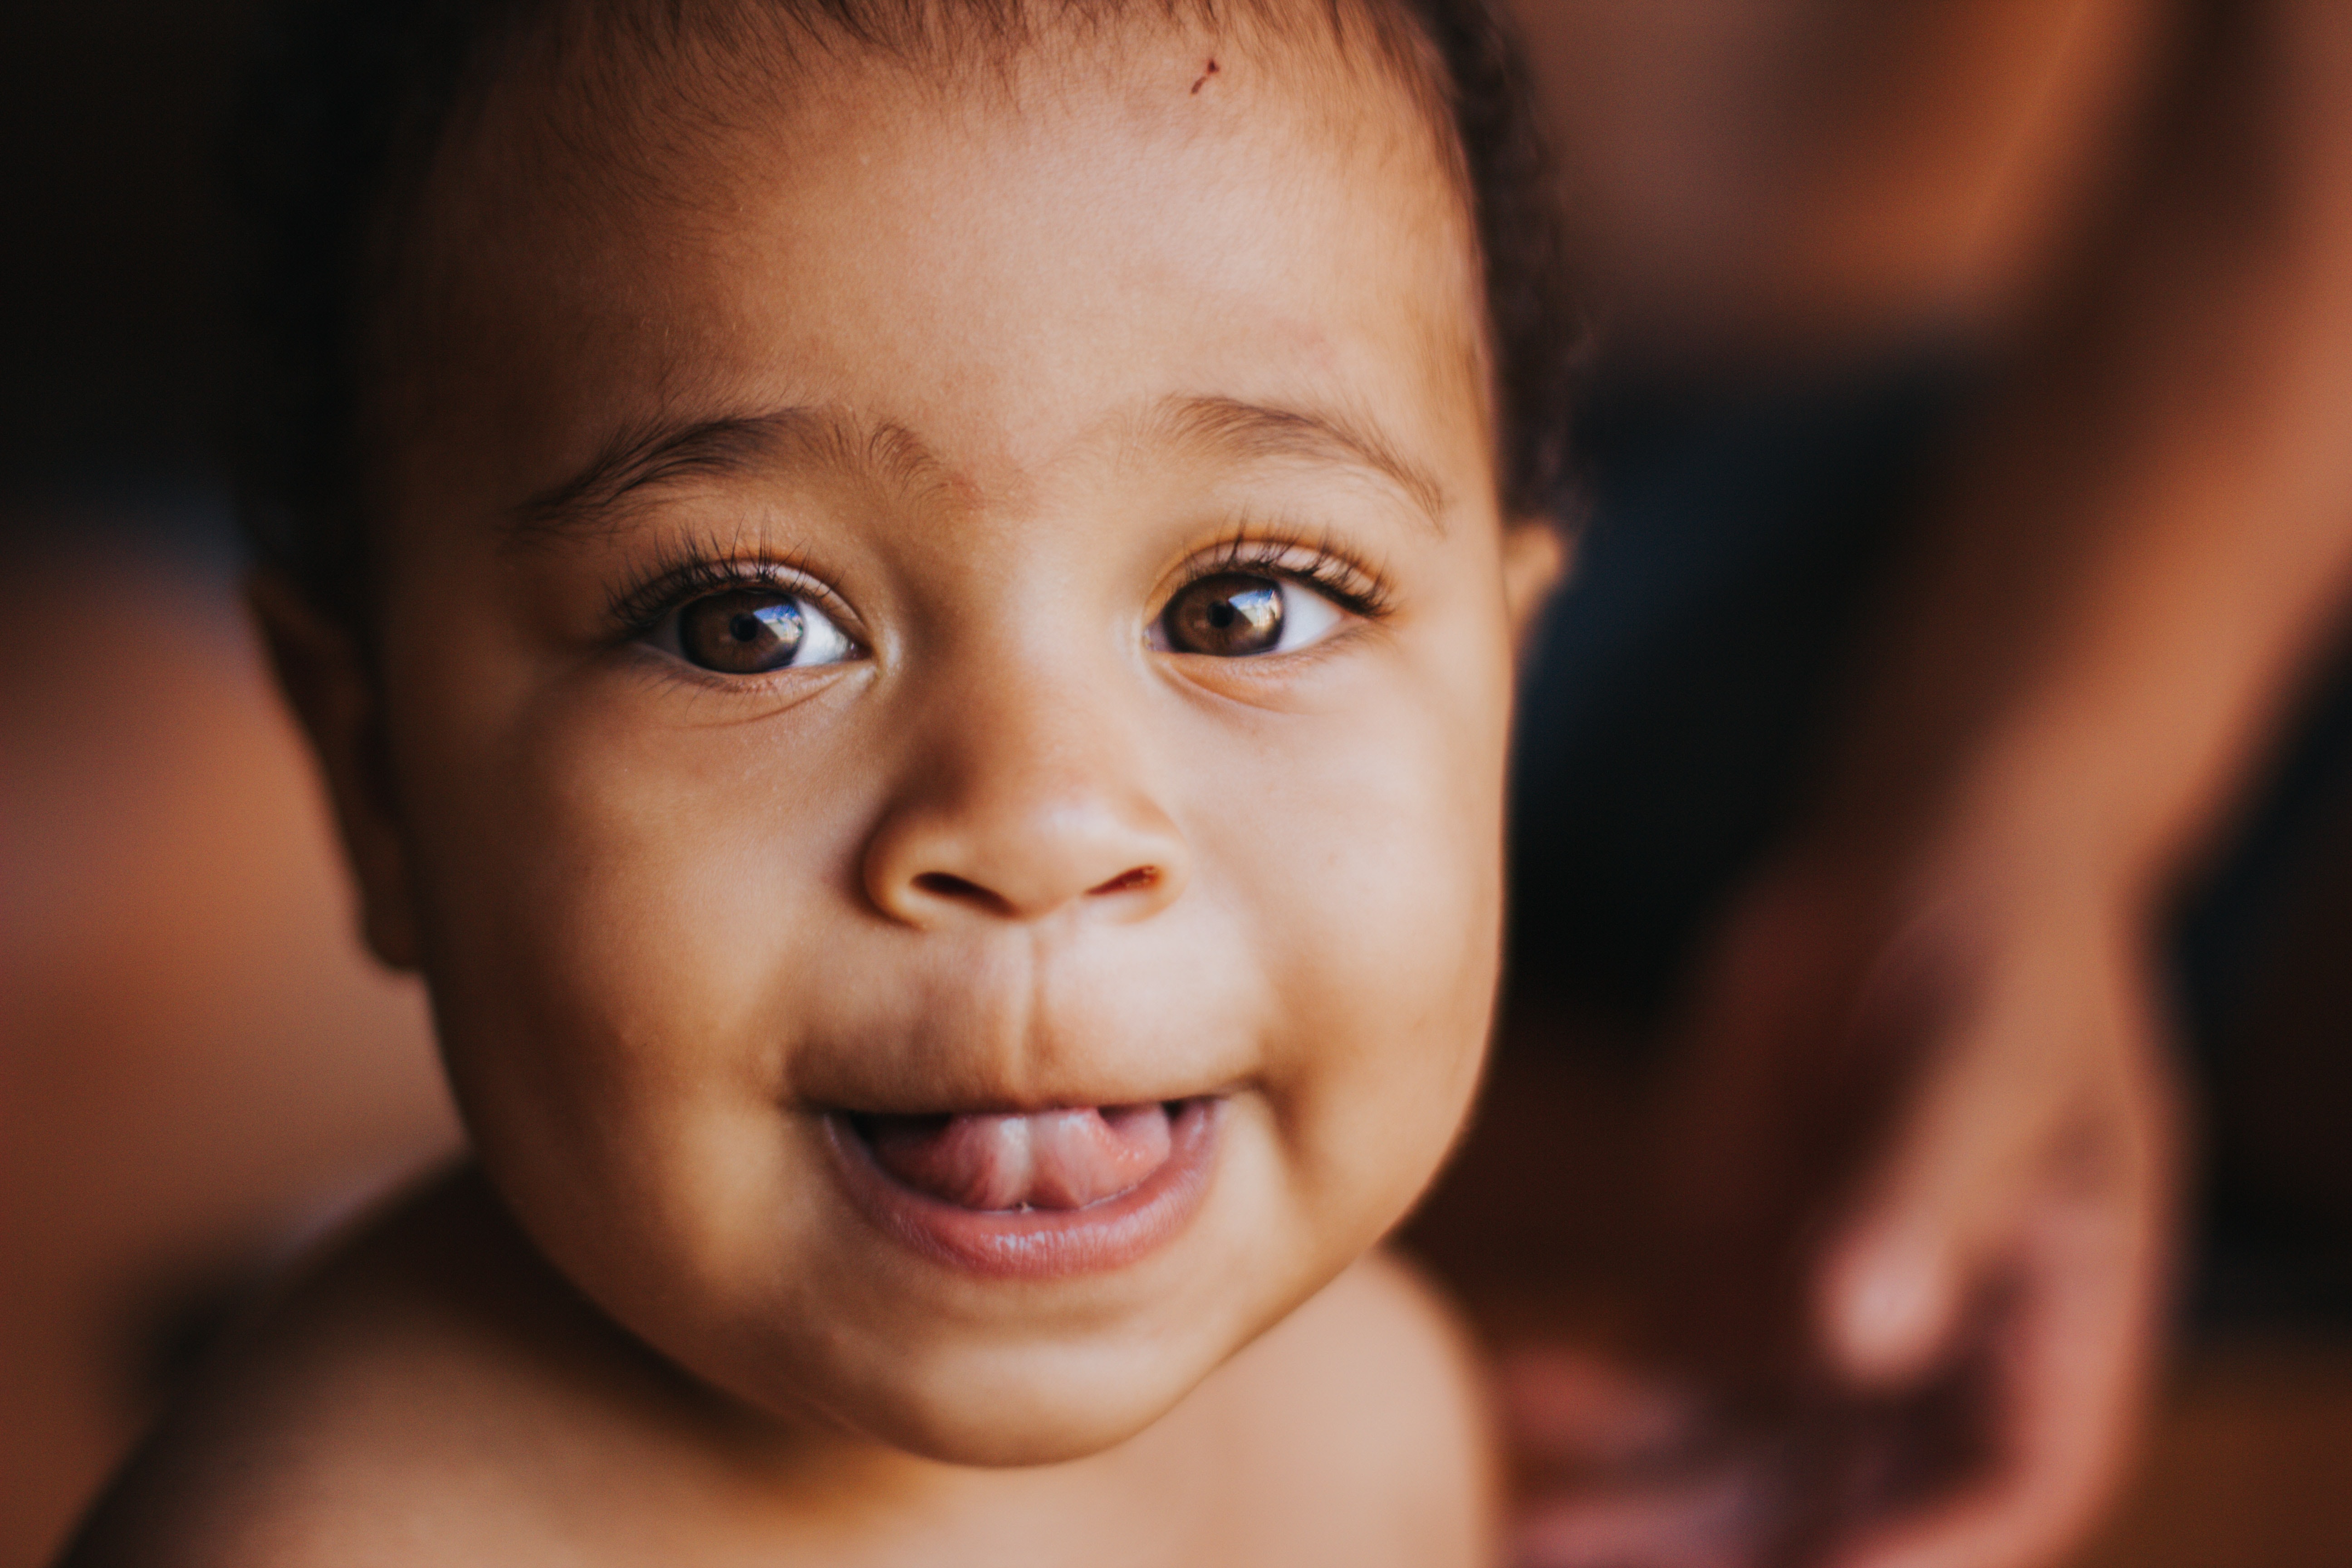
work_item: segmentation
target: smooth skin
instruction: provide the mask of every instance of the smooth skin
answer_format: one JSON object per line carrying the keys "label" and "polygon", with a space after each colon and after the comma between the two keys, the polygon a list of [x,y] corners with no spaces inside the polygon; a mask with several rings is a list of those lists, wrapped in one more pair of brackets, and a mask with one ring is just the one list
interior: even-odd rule
{"label": "smooth skin", "polygon": [[[378,953],[424,970],[478,1164],[366,1230],[276,1315],[106,1502],[78,1562],[515,1560],[536,1543],[589,1562],[807,1552],[824,1561],[1470,1563],[1487,1551],[1488,1487],[1474,1382],[1444,1313],[1372,1249],[1435,1172],[1475,1089],[1493,1002],[1512,641],[1560,564],[1554,531],[1497,515],[1473,244],[1435,140],[1406,93],[1369,67],[1219,41],[1213,86],[1192,93],[1208,40],[1150,32],[1032,50],[1009,73],[947,86],[846,51],[808,77],[649,69],[590,104],[542,60],[499,85],[436,167],[390,320],[370,644],[270,584],[257,595],[287,682],[327,769]],[[1205,1199],[1177,1235],[1125,1266],[1034,1279],[981,1276],[903,1244],[844,1196],[824,1115],[1114,1105],[1218,1096],[1223,1126]],[[679,607],[748,575],[839,628],[843,658],[757,675],[720,675],[681,658]],[[1189,580],[1223,567],[1277,582],[1313,639],[1244,658],[1170,647],[1163,611]],[[392,1510],[400,1541],[355,1551]]]}

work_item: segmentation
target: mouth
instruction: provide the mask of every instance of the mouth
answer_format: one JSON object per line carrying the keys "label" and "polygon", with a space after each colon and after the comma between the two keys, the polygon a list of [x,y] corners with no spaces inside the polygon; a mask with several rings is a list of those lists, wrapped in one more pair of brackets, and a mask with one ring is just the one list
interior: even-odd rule
{"label": "mouth", "polygon": [[1172,1238],[1197,1210],[1207,1188],[1222,1121],[1222,1099],[1203,1096],[1129,1105],[1067,1108],[1024,1114],[957,1113],[903,1115],[834,1110],[823,1118],[849,1196],[869,1219],[934,1260],[987,1276],[1039,1279],[1112,1270],[1134,1262]]}

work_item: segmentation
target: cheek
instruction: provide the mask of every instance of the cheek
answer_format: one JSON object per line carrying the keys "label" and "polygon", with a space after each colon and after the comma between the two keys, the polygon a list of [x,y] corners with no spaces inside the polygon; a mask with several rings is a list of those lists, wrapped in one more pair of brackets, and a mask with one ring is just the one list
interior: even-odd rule
{"label": "cheek", "polygon": [[1222,781],[1223,810],[1200,810],[1222,885],[1235,905],[1277,1007],[1264,1068],[1302,1204],[1311,1212],[1358,1211],[1370,1240],[1415,1197],[1449,1145],[1474,1089],[1491,1018],[1500,938],[1502,780],[1507,727],[1501,656],[1486,637],[1468,637],[1454,656],[1369,663],[1329,721],[1285,715],[1280,743],[1244,751],[1247,773]]}
{"label": "cheek", "polygon": [[488,1159],[565,1163],[573,1181],[649,1173],[645,1155],[751,1117],[743,1136],[772,1140],[772,1109],[782,1092],[785,1042],[765,1027],[800,956],[824,942],[824,889],[854,862],[857,805],[835,776],[818,788],[796,752],[755,723],[698,732],[643,722],[643,710],[604,681],[552,682],[506,709],[444,682],[421,689],[412,710],[437,717],[401,737],[416,785],[406,801],[436,1008],[456,1087]]}

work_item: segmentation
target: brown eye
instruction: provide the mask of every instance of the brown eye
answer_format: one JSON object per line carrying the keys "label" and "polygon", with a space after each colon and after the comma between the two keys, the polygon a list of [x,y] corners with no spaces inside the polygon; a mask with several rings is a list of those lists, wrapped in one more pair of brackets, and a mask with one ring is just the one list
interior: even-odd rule
{"label": "brown eye", "polygon": [[1274,651],[1281,645],[1286,615],[1284,584],[1266,577],[1223,574],[1199,580],[1181,589],[1168,605],[1160,622],[1169,647],[1175,651],[1220,657],[1243,657]]}
{"label": "brown eye", "polygon": [[798,596],[766,589],[749,589],[709,595],[688,604],[677,613],[678,649],[692,665],[720,673],[741,675],[760,674],[791,667],[838,662],[850,652],[847,639],[826,616]]}
{"label": "brown eye", "polygon": [[1231,572],[1214,574],[1188,584],[1174,595],[1154,626],[1153,644],[1169,651],[1228,658],[1294,652],[1319,642],[1340,626],[1346,615],[1330,598],[1299,583],[1278,577]]}

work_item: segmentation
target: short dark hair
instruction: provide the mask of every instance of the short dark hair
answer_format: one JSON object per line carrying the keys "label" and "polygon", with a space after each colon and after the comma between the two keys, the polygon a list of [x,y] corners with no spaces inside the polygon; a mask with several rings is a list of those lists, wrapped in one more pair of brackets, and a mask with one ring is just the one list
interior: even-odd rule
{"label": "short dark hair", "polygon": [[[374,238],[416,189],[487,48],[542,21],[551,0],[299,0],[266,30],[229,145],[229,193],[239,224],[247,348],[231,427],[240,515],[257,565],[282,574],[322,605],[356,608],[365,580],[363,382],[370,330],[384,299]],[[1336,29],[1350,10],[1413,35],[1432,103],[1444,107],[1480,247],[1494,373],[1499,499],[1509,516],[1558,515],[1568,480],[1569,423],[1590,334],[1571,296],[1555,181],[1516,33],[1491,0],[1301,0],[1288,10],[1322,8]],[[741,0],[772,8],[806,31],[881,49],[946,17],[1003,37],[1035,11],[1101,21],[1132,8],[1179,20],[1186,0]],[[1201,20],[1268,5],[1265,0],[1191,0]],[[647,0],[651,8],[677,13],[679,0]]]}

